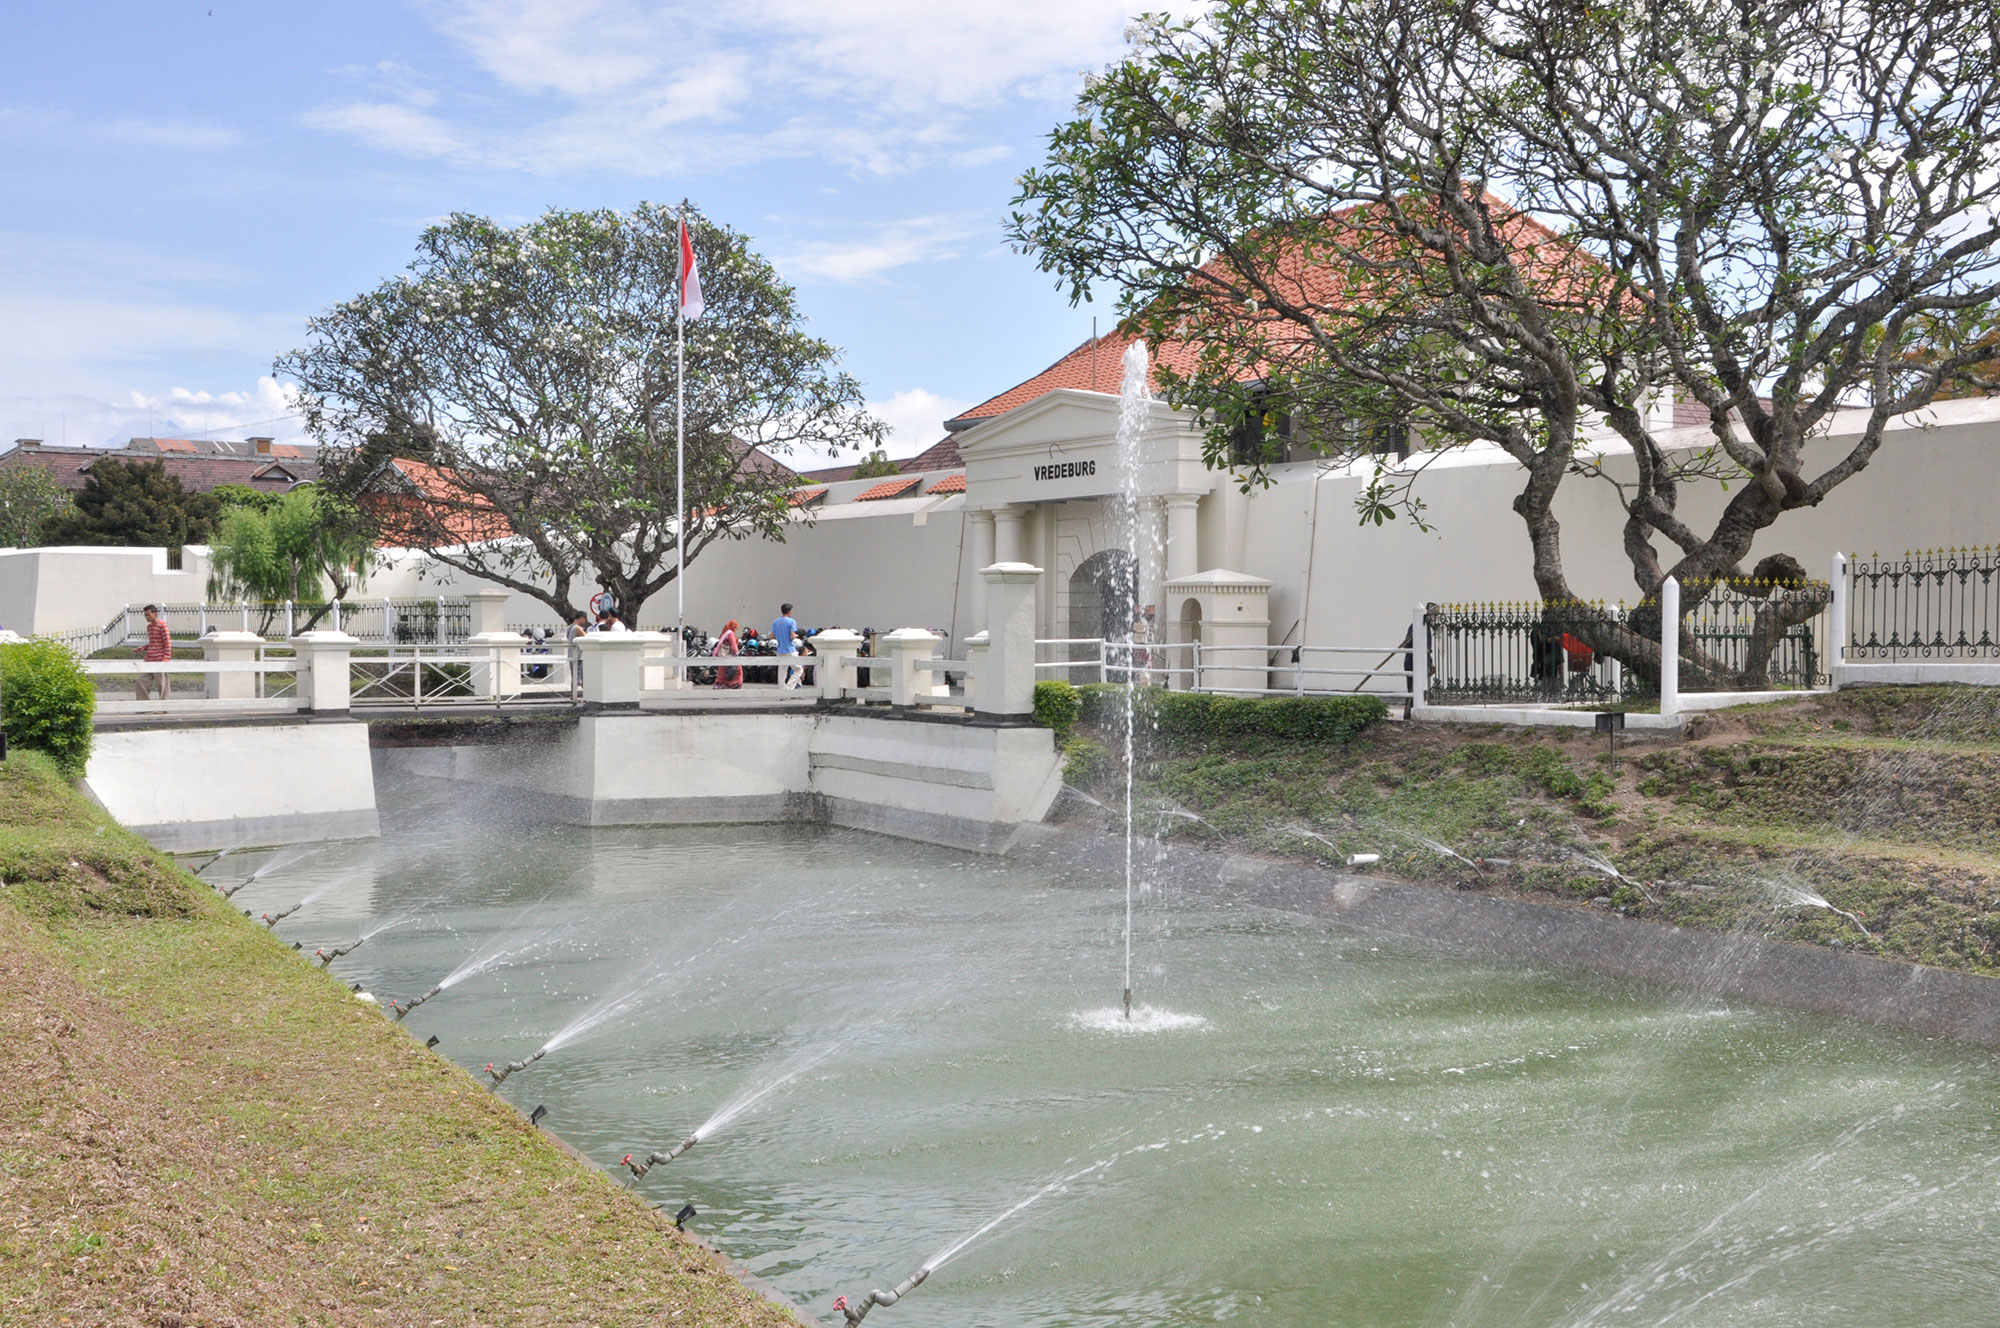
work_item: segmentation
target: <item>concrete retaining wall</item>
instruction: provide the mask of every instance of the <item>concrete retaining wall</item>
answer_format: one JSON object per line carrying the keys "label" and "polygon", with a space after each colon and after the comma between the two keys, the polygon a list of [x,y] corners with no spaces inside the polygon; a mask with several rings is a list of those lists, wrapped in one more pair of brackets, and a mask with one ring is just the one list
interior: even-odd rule
{"label": "concrete retaining wall", "polygon": [[121,823],[169,852],[197,851],[241,844],[266,844],[378,835],[379,829],[366,726],[358,722],[292,722],[98,730],[84,781],[85,790]]}
{"label": "concrete retaining wall", "polygon": [[[2000,1047],[2000,980],[1824,948],[1677,928],[1584,909],[1472,894],[1357,876],[1240,855],[1170,847],[1148,862],[1149,880],[1313,916],[1372,932],[1664,984],[1716,997],[1735,997]],[[1123,840],[1099,833],[1042,825],[1020,835],[1016,855],[1063,868],[1123,873]]]}
{"label": "concrete retaining wall", "polygon": [[998,725],[916,712],[787,709],[726,713],[623,711],[582,716],[575,725],[526,743],[474,744],[450,733],[436,746],[413,745],[405,735],[377,749],[374,759],[384,771],[448,780],[511,797],[511,804],[565,823],[589,825],[814,820],[984,852],[1005,852],[1017,825],[1042,819],[1061,789],[1060,762],[1049,730],[1033,725]]}

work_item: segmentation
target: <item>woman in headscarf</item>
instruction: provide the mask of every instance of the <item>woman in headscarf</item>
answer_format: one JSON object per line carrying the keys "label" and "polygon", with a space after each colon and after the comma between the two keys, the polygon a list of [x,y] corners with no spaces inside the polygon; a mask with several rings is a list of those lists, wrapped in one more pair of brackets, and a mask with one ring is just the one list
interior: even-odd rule
{"label": "woman in headscarf", "polygon": [[[737,620],[731,619],[725,625],[713,649],[713,656],[717,658],[733,658],[739,654],[739,625]],[[714,687],[719,688],[741,688],[744,674],[740,666],[717,666]]]}

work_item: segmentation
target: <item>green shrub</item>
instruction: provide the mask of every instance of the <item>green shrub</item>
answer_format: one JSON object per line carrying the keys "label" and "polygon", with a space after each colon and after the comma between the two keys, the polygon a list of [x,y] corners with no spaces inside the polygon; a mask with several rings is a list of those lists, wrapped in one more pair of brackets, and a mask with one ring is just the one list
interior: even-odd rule
{"label": "green shrub", "polygon": [[91,750],[95,689],[74,653],[58,642],[38,640],[0,645],[0,722],[11,745],[47,752],[66,777],[81,778]]}
{"label": "green shrub", "polygon": [[[1133,712],[1138,723],[1166,735],[1191,737],[1268,736],[1297,741],[1345,744],[1388,715],[1387,703],[1373,694],[1326,697],[1241,697],[1140,688],[1133,691]],[[1115,684],[1089,684],[1079,689],[1082,720],[1100,727],[1121,731],[1125,715],[1126,687]]]}
{"label": "green shrub", "polygon": [[1113,763],[1111,753],[1104,745],[1087,738],[1074,737],[1065,744],[1063,774],[1066,783],[1079,788],[1091,787],[1107,776]]}
{"label": "green shrub", "polygon": [[1036,721],[1054,730],[1059,737],[1066,735],[1075,726],[1081,713],[1082,703],[1077,688],[1063,680],[1043,680],[1035,683],[1033,701],[1033,716]]}

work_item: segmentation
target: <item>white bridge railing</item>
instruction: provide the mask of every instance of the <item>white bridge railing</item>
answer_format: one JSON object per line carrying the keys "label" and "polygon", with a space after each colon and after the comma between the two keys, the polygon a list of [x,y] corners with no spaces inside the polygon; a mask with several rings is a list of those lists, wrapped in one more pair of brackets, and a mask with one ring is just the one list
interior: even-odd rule
{"label": "white bridge railing", "polygon": [[1412,693],[1413,651],[1408,645],[1307,646],[1186,642],[1138,642],[1089,638],[1037,639],[1037,674],[1068,677],[1071,682],[1135,682],[1175,689],[1244,696],[1322,696],[1361,693],[1406,697]]}

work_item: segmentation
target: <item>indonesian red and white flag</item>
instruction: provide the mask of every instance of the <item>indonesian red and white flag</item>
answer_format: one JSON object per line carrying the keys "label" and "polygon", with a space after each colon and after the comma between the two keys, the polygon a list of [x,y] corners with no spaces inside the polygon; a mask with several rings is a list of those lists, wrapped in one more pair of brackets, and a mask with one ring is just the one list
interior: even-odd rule
{"label": "indonesian red and white flag", "polygon": [[680,309],[682,318],[690,320],[698,318],[704,311],[704,303],[695,255],[688,229],[684,219],[680,223],[679,239],[680,247]]}

